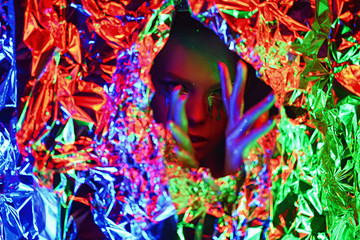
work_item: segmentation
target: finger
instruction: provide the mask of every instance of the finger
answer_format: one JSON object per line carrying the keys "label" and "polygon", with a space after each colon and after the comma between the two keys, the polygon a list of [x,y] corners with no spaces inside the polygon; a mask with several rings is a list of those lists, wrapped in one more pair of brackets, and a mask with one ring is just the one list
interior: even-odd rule
{"label": "finger", "polygon": [[179,126],[182,130],[183,132],[187,133],[188,131],[188,121],[186,115],[185,107],[187,100],[187,96],[182,94],[181,93],[178,98],[174,108],[174,118],[173,120],[175,124]]}
{"label": "finger", "polygon": [[174,121],[175,115],[174,117],[175,112],[175,108],[176,104],[178,101],[179,95],[181,90],[181,86],[179,85],[175,87],[171,94],[170,101],[170,105],[168,115],[168,121],[170,120]]}
{"label": "finger", "polygon": [[227,138],[234,140],[240,137],[244,134],[261,115],[267,111],[274,105],[275,101],[275,97],[273,93],[271,93],[265,98],[260,102],[254,106],[243,115],[239,124],[234,125],[234,128],[232,129],[227,130]]}
{"label": "finger", "polygon": [[276,119],[271,119],[265,124],[260,127],[253,130],[248,134],[244,135],[239,138],[232,140],[227,139],[226,142],[231,145],[235,144],[237,148],[227,147],[227,149],[234,149],[230,152],[226,152],[225,170],[225,174],[233,174],[237,172],[239,168],[243,167],[243,161],[244,157],[248,156],[249,150],[260,137],[264,135],[276,126]]}
{"label": "finger", "polygon": [[175,152],[179,161],[183,163],[183,167],[190,168],[199,168],[199,164],[198,162],[191,153],[188,152],[183,149],[175,148]]}
{"label": "finger", "polygon": [[229,114],[229,102],[232,90],[232,85],[228,69],[225,63],[223,63],[219,61],[218,63],[219,75],[221,84],[222,94],[222,99],[227,113]]}
{"label": "finger", "polygon": [[175,140],[180,147],[182,149],[193,154],[194,152],[191,142],[191,141],[187,133],[186,133],[177,125],[172,121],[169,121],[168,124],[168,128],[172,134]]}
{"label": "finger", "polygon": [[224,166],[224,173],[227,175],[232,175],[236,174],[239,170],[244,169],[243,165],[242,148],[238,147],[237,148],[230,152],[226,152],[226,158]]}
{"label": "finger", "polygon": [[250,149],[256,142],[258,139],[267,133],[276,126],[276,119],[271,119],[265,124],[260,127],[253,130],[248,134],[242,137],[241,141],[243,143],[245,144],[240,148],[244,149],[243,153],[243,156],[247,156]]}
{"label": "finger", "polygon": [[233,112],[232,114],[234,119],[231,119],[235,122],[240,118],[241,118],[243,114],[244,104],[244,95],[248,69],[246,64],[241,60],[240,59],[237,65],[237,70],[234,87],[231,95],[229,104],[230,108]]}

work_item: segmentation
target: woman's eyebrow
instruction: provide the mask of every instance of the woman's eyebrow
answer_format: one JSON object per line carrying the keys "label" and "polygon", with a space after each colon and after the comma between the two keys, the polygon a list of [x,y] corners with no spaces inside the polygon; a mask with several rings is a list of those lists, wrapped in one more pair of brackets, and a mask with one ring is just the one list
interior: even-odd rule
{"label": "woman's eyebrow", "polygon": [[[171,72],[166,72],[164,75],[165,78],[169,78],[176,81],[183,83],[190,86],[194,86],[194,83],[191,81],[187,79],[183,78],[179,76],[175,73]],[[221,83],[219,82],[217,83],[216,83],[211,86],[210,85],[210,89],[214,90],[221,89]]]}
{"label": "woman's eyebrow", "polygon": [[[172,72],[167,72],[164,74],[164,78],[168,78],[175,81],[183,84],[190,88],[190,87],[192,88],[194,87],[194,83],[191,81],[187,79],[185,79]],[[221,89],[221,84],[220,82],[215,84],[209,87],[210,91],[213,91]]]}
{"label": "woman's eyebrow", "polygon": [[186,85],[190,86],[194,86],[194,83],[191,81],[183,78],[179,76],[172,72],[166,72],[164,75],[165,78],[169,78],[178,82],[184,83]]}
{"label": "woman's eyebrow", "polygon": [[215,84],[210,87],[211,91],[220,90],[221,88],[221,83],[217,83]]}

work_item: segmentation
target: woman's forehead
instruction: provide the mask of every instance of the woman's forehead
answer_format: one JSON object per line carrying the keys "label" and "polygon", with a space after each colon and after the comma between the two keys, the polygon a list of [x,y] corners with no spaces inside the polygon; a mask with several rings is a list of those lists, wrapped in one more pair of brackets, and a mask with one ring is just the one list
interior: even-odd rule
{"label": "woman's forehead", "polygon": [[162,72],[171,70],[179,73],[183,71],[187,74],[193,74],[195,78],[208,78],[208,80],[215,80],[219,81],[219,74],[217,65],[218,61],[223,62],[228,65],[231,77],[234,77],[235,73],[236,60],[229,54],[229,50],[220,47],[214,42],[200,42],[199,39],[194,38],[190,39],[184,39],[184,37],[178,38],[174,36],[168,42],[158,57],[155,61],[155,65],[157,65],[157,72]]}

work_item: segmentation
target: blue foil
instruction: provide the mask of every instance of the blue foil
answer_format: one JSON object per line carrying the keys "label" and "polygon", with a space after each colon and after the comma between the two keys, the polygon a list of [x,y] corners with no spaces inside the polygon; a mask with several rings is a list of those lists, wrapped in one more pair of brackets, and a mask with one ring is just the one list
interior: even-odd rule
{"label": "blue foil", "polygon": [[1,76],[0,83],[0,111],[6,108],[15,108],[17,99],[16,76],[16,66],[14,50],[14,34],[15,30],[14,28],[15,24],[14,13],[13,0],[7,1],[1,1],[1,14],[0,43],[1,47],[0,52],[0,72]]}
{"label": "blue foil", "polygon": [[28,164],[24,163],[23,165],[18,166],[17,161],[20,157],[15,138],[15,133],[16,117],[12,117],[16,111],[14,111],[17,105],[16,66],[14,48],[15,21],[14,16],[14,4],[12,0],[0,1],[0,12],[1,16],[0,25],[0,85],[0,178],[0,239],[36,239],[38,234],[33,206],[33,197],[32,176],[28,177],[29,171],[26,169],[30,169]]}

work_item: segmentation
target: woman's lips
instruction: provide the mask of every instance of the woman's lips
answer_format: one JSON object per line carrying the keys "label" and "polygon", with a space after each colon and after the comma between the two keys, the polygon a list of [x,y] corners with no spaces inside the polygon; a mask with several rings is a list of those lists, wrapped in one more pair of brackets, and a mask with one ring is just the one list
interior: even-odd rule
{"label": "woman's lips", "polygon": [[192,143],[192,145],[194,148],[195,149],[204,147],[206,145],[208,141],[205,137],[197,135],[193,135],[189,134],[190,139]]}

